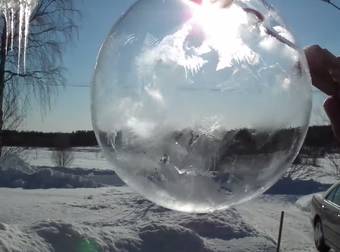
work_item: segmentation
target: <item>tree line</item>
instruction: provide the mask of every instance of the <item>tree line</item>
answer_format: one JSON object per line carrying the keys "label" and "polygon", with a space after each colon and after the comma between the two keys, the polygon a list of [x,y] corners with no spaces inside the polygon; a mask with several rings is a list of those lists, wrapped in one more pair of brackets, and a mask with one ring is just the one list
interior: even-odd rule
{"label": "tree line", "polygon": [[51,147],[58,148],[73,147],[94,146],[98,145],[93,131],[78,131],[70,133],[61,133],[63,132],[50,133],[30,131],[22,131],[6,130],[2,130],[2,137],[4,146],[29,147]]}
{"label": "tree line", "polygon": [[[73,147],[96,146],[98,145],[95,135],[93,131],[77,131],[69,133],[56,132],[52,133],[41,132],[33,131],[24,131],[6,130],[2,130],[2,137],[4,146],[33,147]],[[338,144],[335,139],[333,135],[332,130],[330,126],[313,126],[309,128],[304,144],[305,147],[321,148],[330,150],[330,151],[338,148]]]}

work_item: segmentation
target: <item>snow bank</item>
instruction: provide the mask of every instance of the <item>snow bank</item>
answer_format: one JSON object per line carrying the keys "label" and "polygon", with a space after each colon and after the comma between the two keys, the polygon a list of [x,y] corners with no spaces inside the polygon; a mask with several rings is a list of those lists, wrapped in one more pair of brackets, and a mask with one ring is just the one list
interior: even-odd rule
{"label": "snow bank", "polygon": [[296,201],[295,205],[300,209],[303,211],[309,212],[311,211],[311,207],[312,201],[313,196],[318,195],[322,196],[322,193],[318,193],[316,194],[312,194],[301,197]]}
{"label": "snow bank", "polygon": [[47,244],[56,252],[69,251],[79,252],[84,251],[97,251],[100,247],[95,240],[88,235],[86,231],[79,226],[61,222],[53,221],[46,221],[33,226],[32,230],[36,232],[40,237],[44,239]]}
{"label": "snow bank", "polygon": [[156,224],[150,223],[139,229],[139,236],[142,241],[140,251],[147,252],[174,252],[172,251],[181,252],[193,251],[198,252],[204,252],[209,251],[205,246],[202,238],[198,234],[191,230],[180,225],[176,224],[170,225],[158,223]]}
{"label": "snow bank", "polygon": [[[226,244],[220,238],[208,239],[201,236],[193,230],[185,227],[175,222],[172,224],[165,224],[158,222],[147,223],[134,229],[130,226],[122,227],[91,227],[79,224],[72,224],[61,221],[44,221],[21,230],[16,227],[3,224],[0,224],[0,251],[22,251],[33,252],[38,251],[71,252],[81,252],[86,251],[97,252],[101,251],[124,252],[186,252],[190,251],[201,252],[228,251],[235,251],[235,249],[242,248],[237,251],[264,251],[261,249],[266,248],[265,251],[274,251],[275,247],[271,240],[265,237],[260,237],[244,233],[245,240],[241,239],[233,239],[226,232],[225,237],[229,242],[226,246],[230,249],[225,248]],[[208,236],[221,236],[210,232]]]}
{"label": "snow bank", "polygon": [[27,189],[37,189],[44,188],[42,189],[57,188],[94,188],[102,186],[111,185],[119,186],[124,184],[113,171],[100,171],[77,168],[79,169],[72,168],[72,169],[57,167],[52,168],[48,167],[32,167],[15,155],[7,155],[0,160],[0,187],[5,187],[14,188],[21,187]]}
{"label": "snow bank", "polygon": [[14,154],[8,154],[1,158],[0,159],[0,169],[3,171],[13,172],[18,172],[28,174],[32,174],[37,171],[36,170],[23,160],[16,155]]}
{"label": "snow bank", "polygon": [[183,221],[181,223],[182,226],[189,228],[197,233],[201,236],[211,239],[221,239],[225,240],[238,239],[247,237],[252,236],[257,236],[258,232],[253,228],[245,224],[240,217],[237,212],[233,211],[229,211],[229,215],[222,215],[218,217],[214,216],[210,217],[209,215],[200,216],[196,216],[196,218]]}
{"label": "snow bank", "polygon": [[36,235],[25,232],[21,230],[17,227],[0,223],[0,252],[20,252],[24,251],[31,252],[41,252],[50,251],[50,247],[41,239]]}

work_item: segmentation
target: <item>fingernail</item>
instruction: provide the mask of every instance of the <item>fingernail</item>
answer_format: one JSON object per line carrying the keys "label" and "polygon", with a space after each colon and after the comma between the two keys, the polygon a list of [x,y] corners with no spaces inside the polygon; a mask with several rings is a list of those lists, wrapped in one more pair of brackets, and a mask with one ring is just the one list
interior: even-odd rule
{"label": "fingernail", "polygon": [[340,57],[337,57],[336,60],[336,64],[339,68],[340,66]]}

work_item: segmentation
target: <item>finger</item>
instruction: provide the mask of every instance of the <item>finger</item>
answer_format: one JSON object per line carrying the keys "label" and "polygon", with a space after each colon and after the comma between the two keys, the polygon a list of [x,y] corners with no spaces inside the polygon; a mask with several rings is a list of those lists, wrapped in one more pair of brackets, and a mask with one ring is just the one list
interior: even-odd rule
{"label": "finger", "polygon": [[333,132],[336,138],[340,141],[340,104],[339,100],[333,97],[330,97],[325,101],[324,106],[325,110],[331,122],[332,126]]}
{"label": "finger", "polygon": [[334,68],[334,64],[337,58],[327,50],[322,48],[318,45],[314,45],[309,47],[305,49],[306,56],[310,70],[313,85],[315,86],[325,93],[331,96],[336,95],[337,91],[337,86],[329,72],[329,69]]}
{"label": "finger", "polygon": [[323,63],[327,65],[325,66],[331,67],[335,67],[338,63],[338,58],[328,50],[326,49],[322,49],[323,53],[323,60],[324,62]]}
{"label": "finger", "polygon": [[[340,87],[340,57],[337,57],[333,68],[329,71],[332,78],[334,82],[336,82]],[[340,94],[339,92],[340,88],[338,91],[337,98],[340,99]]]}
{"label": "finger", "polygon": [[340,85],[340,66],[339,68],[333,69],[330,70],[330,74],[332,78],[334,81],[335,82],[339,85]]}
{"label": "finger", "polygon": [[335,63],[337,67],[340,67],[340,57],[338,57],[337,56],[336,61]]}

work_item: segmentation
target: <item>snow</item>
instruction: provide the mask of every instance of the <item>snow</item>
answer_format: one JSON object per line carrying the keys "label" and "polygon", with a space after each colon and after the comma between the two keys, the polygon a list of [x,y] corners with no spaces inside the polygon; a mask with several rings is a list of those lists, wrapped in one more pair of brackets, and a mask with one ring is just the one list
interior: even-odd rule
{"label": "snow", "polygon": [[[283,251],[315,251],[312,239],[312,230],[308,214],[300,210],[295,204],[296,196],[277,196],[267,195],[243,205],[236,209],[208,214],[187,214],[171,211],[157,206],[133,192],[127,187],[117,187],[90,189],[60,189],[42,190],[0,189],[0,202],[5,203],[0,205],[0,223],[6,223],[7,230],[13,230],[11,237],[4,235],[0,235],[0,244],[15,244],[20,252],[27,246],[19,242],[24,236],[32,243],[33,249],[28,251],[36,251],[34,245],[44,243],[38,246],[41,251],[78,251],[69,249],[79,246],[91,246],[97,249],[89,251],[141,251],[145,252],[170,251],[274,251],[281,209],[287,211],[282,243]],[[11,251],[16,251],[9,247],[4,247]]]}
{"label": "snow", "polygon": [[26,162],[14,155],[9,154],[2,158],[0,165],[0,187],[8,187],[13,188],[20,187],[28,189],[37,189],[42,188],[46,189],[51,188],[90,188],[108,185],[122,185],[123,183],[113,171],[81,169],[77,168],[72,169],[60,167],[32,167]]}
{"label": "snow", "polygon": [[[97,147],[84,147],[82,148],[73,148],[72,151],[74,156],[74,160],[69,167],[72,168],[92,169],[95,168],[99,170],[105,170],[112,169],[112,167],[107,161],[104,157],[102,151]],[[31,148],[26,150],[25,151],[25,160],[34,166],[38,166],[51,167],[55,166],[52,161],[51,156],[54,149],[46,148]]]}
{"label": "snow", "polygon": [[48,251],[49,248],[47,244],[43,242],[43,240],[38,236],[34,234],[27,233],[24,231],[20,230],[17,226],[13,225],[8,225],[0,223],[0,250],[5,252],[10,251],[16,252],[25,251]]}
{"label": "snow", "polygon": [[[20,188],[0,188],[0,251],[25,251],[29,252],[42,251],[69,252],[97,251],[132,252],[185,252],[189,251],[206,252],[224,252],[228,251],[245,252],[275,252],[281,211],[286,211],[282,241],[282,251],[316,252],[313,242],[313,232],[309,217],[309,208],[312,194],[307,194],[307,190],[300,190],[304,195],[295,195],[287,188],[288,180],[283,180],[276,189],[275,193],[264,195],[252,201],[235,208],[209,214],[190,214],[177,212],[162,208],[150,202],[139,195],[126,186],[99,187],[100,188],[46,189],[25,190]],[[89,181],[102,180],[113,180],[114,176],[109,177],[105,170],[94,170],[88,165],[86,169],[32,166],[15,157],[1,162],[0,170],[32,175],[42,170],[47,170],[60,175],[56,176],[44,175],[42,180],[61,181],[73,176],[86,177]],[[101,156],[95,149],[86,149],[76,150],[76,157],[79,163],[89,161],[95,168],[97,160],[100,165]],[[308,181],[293,180],[298,185],[303,186],[307,185],[308,190],[318,189],[321,184]],[[46,150],[38,149],[36,153],[38,157],[48,157]],[[42,161],[38,158],[33,161],[42,165]],[[103,172],[98,174],[94,172]]]}
{"label": "snow", "polygon": [[297,200],[295,204],[299,208],[303,211],[310,212],[311,208],[311,205],[312,199],[315,194],[308,194],[310,195],[306,195],[301,197]]}
{"label": "snow", "polygon": [[27,174],[33,174],[36,170],[29,164],[22,159],[17,156],[13,154],[9,154],[4,157],[1,158],[0,162],[0,166],[2,171],[13,171],[21,172]]}
{"label": "snow", "polygon": [[[6,225],[7,229],[13,231],[11,236],[5,235],[0,235],[0,244],[10,251],[14,251],[10,244],[15,244],[18,251],[23,251],[26,247],[25,243],[17,243],[18,237],[25,237],[33,244],[43,243],[39,251],[77,251],[78,246],[91,246],[98,251],[141,251],[145,252],[174,251],[182,252],[191,251],[274,251],[275,244],[273,240],[244,221],[242,217],[236,209],[210,214],[198,214],[192,215],[172,211],[159,207],[144,199],[125,186],[118,187],[91,189],[60,189],[42,190],[0,189],[0,202],[7,202],[0,205],[0,222]],[[32,251],[38,251],[32,245]]]}
{"label": "snow", "polygon": [[298,168],[293,177],[294,179],[313,180],[320,183],[325,184],[334,184],[339,177],[340,173],[340,154],[328,154],[322,158],[316,158],[317,165],[298,165],[299,169]]}
{"label": "snow", "polygon": [[313,240],[313,229],[309,218],[309,214],[301,211],[295,204],[297,196],[289,196],[283,195],[279,196],[265,195],[251,203],[251,208],[241,205],[240,212],[247,222],[267,234],[273,239],[277,240],[279,223],[281,211],[285,211],[285,219],[284,223],[281,247],[283,251],[291,252],[296,251],[315,251]]}

